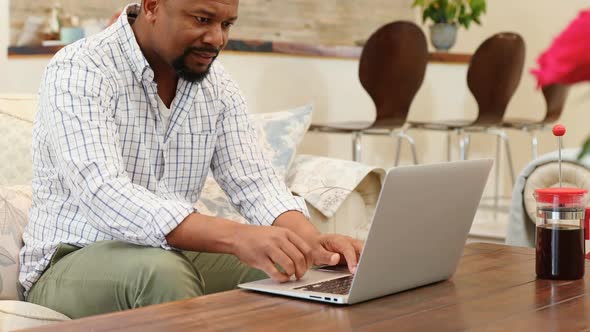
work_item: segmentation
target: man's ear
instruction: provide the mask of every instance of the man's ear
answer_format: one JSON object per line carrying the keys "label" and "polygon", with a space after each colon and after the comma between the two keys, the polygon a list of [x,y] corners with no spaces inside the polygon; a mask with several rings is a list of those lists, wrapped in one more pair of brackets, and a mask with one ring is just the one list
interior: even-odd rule
{"label": "man's ear", "polygon": [[143,15],[147,20],[148,22],[152,23],[155,21],[156,15],[156,11],[157,11],[161,1],[159,0],[143,0],[141,6],[141,10]]}

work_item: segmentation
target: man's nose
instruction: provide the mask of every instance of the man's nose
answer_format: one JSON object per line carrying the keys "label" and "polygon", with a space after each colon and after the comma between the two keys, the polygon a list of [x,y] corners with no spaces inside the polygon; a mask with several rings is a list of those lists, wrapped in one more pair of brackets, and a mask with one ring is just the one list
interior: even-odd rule
{"label": "man's nose", "polygon": [[203,42],[208,44],[214,47],[219,50],[220,49],[221,49],[224,43],[224,38],[222,28],[223,27],[215,25],[210,28],[206,33],[203,38]]}

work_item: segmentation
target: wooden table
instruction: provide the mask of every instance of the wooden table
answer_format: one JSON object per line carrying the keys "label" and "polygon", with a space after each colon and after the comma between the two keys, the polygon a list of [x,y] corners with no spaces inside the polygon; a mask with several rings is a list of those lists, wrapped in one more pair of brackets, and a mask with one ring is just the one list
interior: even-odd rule
{"label": "wooden table", "polygon": [[30,330],[35,331],[153,331],[202,331],[206,330],[253,331],[391,331],[396,330],[427,331],[488,330],[492,331],[557,330],[571,331],[590,328],[590,287],[586,289],[585,282],[590,280],[590,265],[586,264],[586,279],[576,281],[557,281],[535,280],[534,249],[477,243],[467,245],[458,270],[451,280],[351,306],[324,304],[239,290],[117,313],[93,317]]}

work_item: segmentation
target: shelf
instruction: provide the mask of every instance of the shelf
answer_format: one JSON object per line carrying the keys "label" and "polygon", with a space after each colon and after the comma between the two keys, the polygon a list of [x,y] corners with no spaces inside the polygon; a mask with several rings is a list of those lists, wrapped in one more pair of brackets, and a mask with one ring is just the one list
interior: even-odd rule
{"label": "shelf", "polygon": [[[358,59],[363,48],[356,46],[333,46],[317,45],[283,42],[241,40],[230,40],[224,51],[241,52],[266,53],[281,55],[340,58],[347,59]],[[61,46],[53,46],[49,47],[39,46],[27,46],[23,47],[8,47],[8,57],[13,58],[51,57],[63,47]],[[434,52],[429,54],[429,62],[435,62],[465,64],[469,63],[472,55],[461,53],[454,53]]]}

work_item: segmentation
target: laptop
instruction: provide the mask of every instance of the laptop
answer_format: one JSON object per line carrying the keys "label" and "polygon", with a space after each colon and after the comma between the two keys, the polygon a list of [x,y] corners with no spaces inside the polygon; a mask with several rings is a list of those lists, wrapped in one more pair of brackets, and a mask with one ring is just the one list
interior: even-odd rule
{"label": "laptop", "polygon": [[282,283],[267,279],[240,284],[239,288],[337,304],[353,304],[448,279],[455,272],[484,189],[493,161],[485,159],[391,168],[387,173],[380,194],[367,238],[355,274],[351,275],[345,267],[310,269],[301,279]]}

